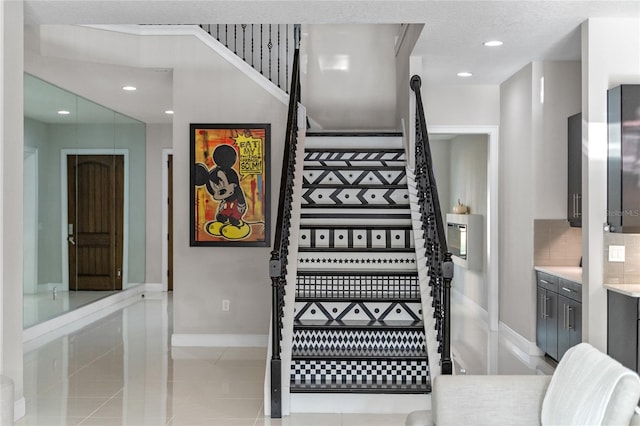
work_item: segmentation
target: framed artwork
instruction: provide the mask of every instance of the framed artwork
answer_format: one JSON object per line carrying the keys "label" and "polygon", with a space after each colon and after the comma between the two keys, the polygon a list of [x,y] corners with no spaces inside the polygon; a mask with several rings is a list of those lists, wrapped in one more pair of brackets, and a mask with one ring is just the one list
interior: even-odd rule
{"label": "framed artwork", "polygon": [[269,166],[270,124],[190,124],[190,160],[191,170],[190,189],[191,193],[190,202],[191,215],[190,246],[270,246],[269,229],[269,189],[270,185]]}

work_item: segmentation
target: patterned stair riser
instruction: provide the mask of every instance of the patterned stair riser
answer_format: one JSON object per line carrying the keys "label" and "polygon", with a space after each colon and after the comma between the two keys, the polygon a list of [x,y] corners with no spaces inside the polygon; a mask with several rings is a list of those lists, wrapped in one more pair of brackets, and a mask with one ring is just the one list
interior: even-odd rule
{"label": "patterned stair riser", "polygon": [[297,276],[296,298],[316,298],[321,300],[330,298],[359,299],[420,299],[420,290],[418,276],[410,273],[393,275],[381,273],[377,275],[339,274],[341,273],[325,274],[315,271],[305,273],[301,272]]}
{"label": "patterned stair riser", "polygon": [[[430,392],[429,371],[410,209],[404,151],[399,138],[394,145],[385,145],[382,140],[374,140],[369,150],[362,148],[320,148],[319,142],[305,152],[303,177],[301,225],[299,235],[298,270],[292,350],[291,392],[356,392],[421,393]],[[355,146],[364,146],[367,138],[361,138]],[[337,141],[330,146],[340,146]]]}
{"label": "patterned stair riser", "polygon": [[370,206],[389,208],[407,208],[409,204],[408,197],[408,191],[406,187],[398,187],[378,186],[367,187],[359,186],[353,187],[319,186],[303,187],[301,206],[303,208],[310,206],[314,207],[331,208],[343,207],[350,208],[366,208]]}
{"label": "patterned stair riser", "polygon": [[338,351],[344,349],[348,349],[356,351],[366,351],[387,350],[392,347],[406,351],[418,351],[426,354],[424,331],[412,329],[402,330],[357,330],[295,329],[293,339],[293,351],[312,350],[329,350]]}
{"label": "patterned stair riser", "polygon": [[343,361],[333,360],[329,361],[321,360],[298,360],[293,363],[291,375],[292,384],[299,384],[303,383],[320,384],[328,383],[337,384],[355,383],[360,384],[413,384],[428,385],[428,366],[425,361],[411,360],[361,360]]}
{"label": "patterned stair riser", "polygon": [[362,269],[383,271],[400,270],[398,271],[416,270],[416,260],[415,253],[407,252],[393,253],[395,252],[371,253],[364,252],[356,253],[345,252],[341,253],[321,252],[299,252],[298,257],[298,266],[299,270],[326,270],[330,271],[343,270],[362,270]]}
{"label": "patterned stair riser", "polygon": [[384,169],[376,170],[365,169],[361,170],[353,168],[337,169],[333,168],[329,170],[325,167],[307,167],[303,172],[303,185],[316,185],[320,184],[329,185],[341,184],[348,185],[406,185],[407,181],[406,173],[404,167],[389,167]]}
{"label": "patterned stair riser", "polygon": [[312,150],[305,151],[304,164],[310,166],[342,167],[361,166],[382,167],[390,166],[401,167],[405,166],[404,150],[382,150],[374,152],[364,152],[360,150],[344,150],[340,151]]}
{"label": "patterned stair riser", "polygon": [[299,238],[299,249],[303,250],[317,248],[326,249],[365,249],[369,248],[380,249],[413,249],[413,233],[410,227],[395,228],[391,227],[366,228],[364,227],[312,227],[304,226],[300,229]]}
{"label": "patterned stair riser", "polygon": [[422,309],[420,303],[391,302],[324,302],[316,301],[314,302],[296,302],[295,315],[295,320],[329,320],[348,321],[355,320],[388,321],[407,320],[420,321],[422,318]]}

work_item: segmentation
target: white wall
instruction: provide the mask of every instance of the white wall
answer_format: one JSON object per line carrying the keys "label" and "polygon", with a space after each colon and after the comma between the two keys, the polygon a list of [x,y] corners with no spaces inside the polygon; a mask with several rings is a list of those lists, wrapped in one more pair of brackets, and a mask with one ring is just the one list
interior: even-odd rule
{"label": "white wall", "polygon": [[[496,85],[438,85],[425,83],[424,78],[421,92],[425,110],[427,126],[448,126],[452,125],[469,126],[477,125],[482,126],[498,125],[501,121],[500,86]],[[429,66],[425,63],[423,67]]]}
{"label": "white wall", "polygon": [[542,136],[535,141],[533,156],[536,166],[534,219],[567,219],[567,118],[581,111],[581,64],[577,61],[567,61],[563,62],[542,62],[542,77],[544,77],[544,101],[542,115]]}
{"label": "white wall", "polygon": [[532,195],[534,183],[534,173],[532,160],[533,130],[533,92],[534,66],[529,64],[501,85],[500,103],[501,107],[500,164],[500,192],[501,196],[500,221],[500,320],[531,342],[535,336],[532,322],[535,318],[535,311],[532,304],[535,300],[535,288],[533,284],[533,221],[534,201]]}
{"label": "white wall", "polygon": [[[189,123],[271,123],[271,129],[271,168],[270,172],[271,198],[271,235],[273,239],[286,119],[286,106],[267,93],[245,76],[219,58],[212,56],[210,70],[174,69],[174,106],[175,110],[173,131],[174,151],[174,334],[230,334],[265,335],[264,344],[269,327],[271,285],[268,272],[270,248],[231,248],[189,247]],[[222,312],[222,299],[230,299],[230,312]]]}
{"label": "white wall", "polygon": [[303,31],[303,39],[301,47],[301,71],[302,101],[307,109],[307,114],[325,130],[355,129],[380,130],[389,129],[396,130],[396,65],[394,43],[400,26],[396,24],[392,25],[373,24],[369,25],[305,25]]}
{"label": "white wall", "polygon": [[640,17],[626,19],[590,19],[582,25],[582,70],[583,158],[583,254],[584,258],[583,281],[583,338],[601,350],[606,350],[606,292],[602,286],[603,276],[603,225],[606,221],[606,201],[607,114],[607,90],[620,84],[640,84]]}
{"label": "white wall", "polygon": [[162,149],[173,148],[173,133],[172,124],[147,124],[146,129],[146,209],[147,213],[146,220],[146,270],[145,275],[147,283],[162,283],[162,240],[167,237],[162,235],[162,209],[167,200],[162,200],[162,188],[165,183],[162,180],[162,171],[166,166],[162,157]]}
{"label": "white wall", "polygon": [[23,131],[23,31],[24,7],[22,0],[7,2],[0,2],[0,92],[2,92],[2,103],[0,117],[0,133],[2,140],[0,151],[0,189],[2,196],[1,228],[0,235],[2,241],[1,256],[0,309],[0,373],[9,377],[14,383],[15,388],[14,397],[16,401],[16,415],[24,414],[23,380],[22,321],[22,290],[23,225],[22,221]]}

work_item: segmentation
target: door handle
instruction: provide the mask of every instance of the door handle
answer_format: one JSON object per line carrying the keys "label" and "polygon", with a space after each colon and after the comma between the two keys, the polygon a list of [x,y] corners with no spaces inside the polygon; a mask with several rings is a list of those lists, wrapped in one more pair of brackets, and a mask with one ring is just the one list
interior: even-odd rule
{"label": "door handle", "polygon": [[73,236],[69,236],[68,238],[68,242],[73,245],[75,246],[76,244]]}

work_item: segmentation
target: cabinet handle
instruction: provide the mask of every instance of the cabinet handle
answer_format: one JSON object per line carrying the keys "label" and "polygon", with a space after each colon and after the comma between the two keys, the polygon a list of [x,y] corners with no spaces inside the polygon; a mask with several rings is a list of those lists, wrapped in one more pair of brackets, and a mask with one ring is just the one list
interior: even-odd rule
{"label": "cabinet handle", "polygon": [[545,284],[549,284],[549,282],[543,279],[540,279],[540,282]]}
{"label": "cabinet handle", "polygon": [[571,217],[574,218],[576,217],[576,193],[572,194],[572,212]]}
{"label": "cabinet handle", "polygon": [[580,217],[581,217],[582,210],[581,205],[581,198],[582,198],[581,194],[577,194],[577,201],[578,199],[577,206],[577,216]]}
{"label": "cabinet handle", "polygon": [[567,315],[566,304],[563,303],[563,330],[566,330],[567,328]]}
{"label": "cabinet handle", "polygon": [[567,306],[567,329],[569,330],[573,329],[572,325],[571,324],[571,313],[573,310],[573,308],[569,306]]}
{"label": "cabinet handle", "polygon": [[550,300],[550,298],[545,296],[544,311],[544,316],[545,318],[549,318],[548,312],[547,309],[547,304]]}
{"label": "cabinet handle", "polygon": [[573,290],[569,288],[563,287],[562,286],[562,290],[563,290],[570,293],[574,291]]}

